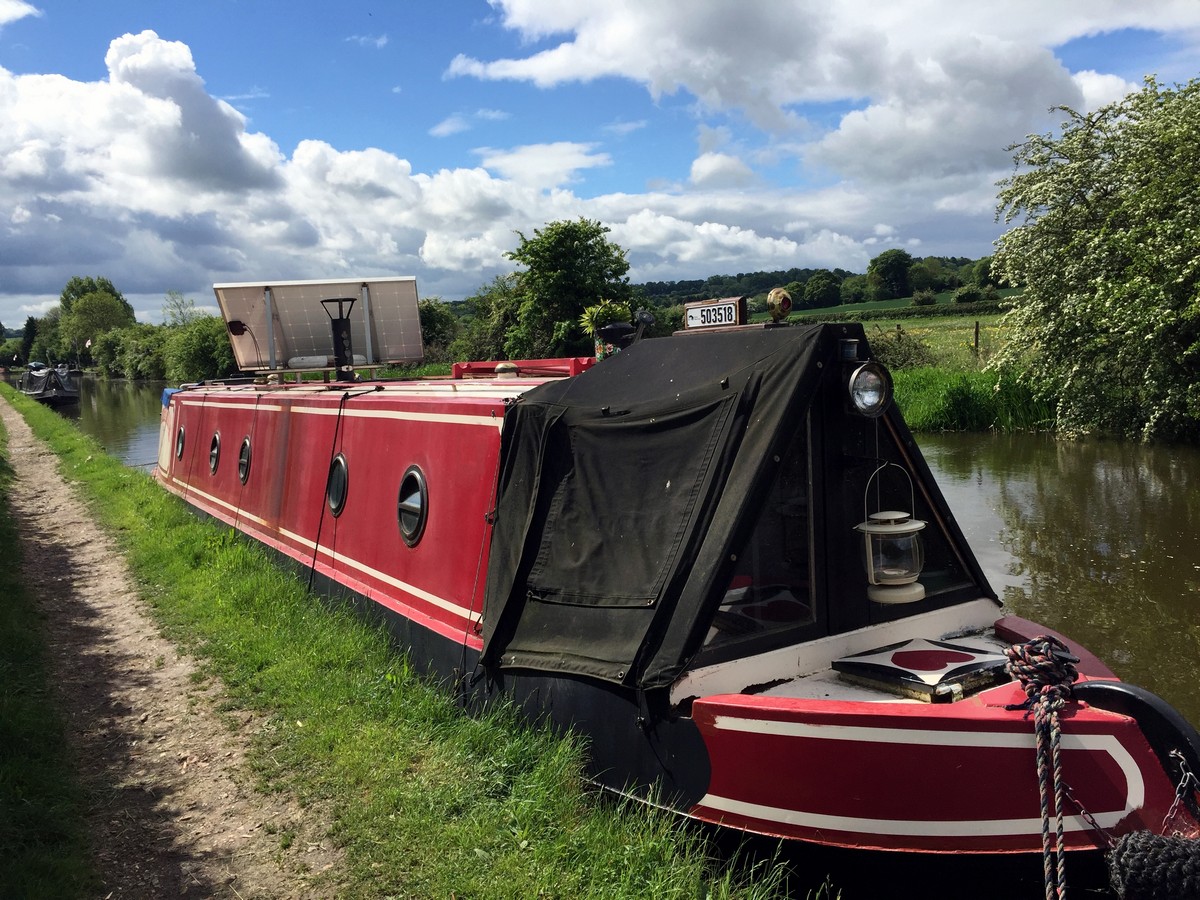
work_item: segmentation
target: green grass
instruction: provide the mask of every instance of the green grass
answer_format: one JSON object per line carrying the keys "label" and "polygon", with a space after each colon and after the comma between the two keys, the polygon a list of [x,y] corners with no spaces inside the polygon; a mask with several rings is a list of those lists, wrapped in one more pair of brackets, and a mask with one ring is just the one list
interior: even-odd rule
{"label": "green grass", "polygon": [[896,403],[910,428],[917,432],[958,431],[1029,431],[1050,429],[1053,421],[1053,411],[1047,404],[1036,401],[1029,390],[1012,379],[993,372],[955,372],[940,368],[917,368],[893,372]]}
{"label": "green grass", "polygon": [[[960,316],[918,319],[887,319],[873,320],[863,323],[868,341],[879,340],[894,334],[898,326],[906,335],[925,342],[933,351],[938,367],[957,372],[975,372],[983,368],[1003,346],[1005,335],[1000,323],[1001,315],[993,314],[977,316]],[[976,339],[976,323],[980,328]]]}
{"label": "green grass", "polygon": [[[746,874],[713,856],[700,831],[653,807],[624,803],[587,789],[582,773],[583,746],[525,725],[506,707],[475,718],[464,715],[446,694],[418,679],[381,633],[348,611],[316,603],[299,581],[270,563],[262,550],[215,523],[200,521],[149,477],[121,465],[60,417],[0,387],[59,456],[64,474],[80,485],[98,519],[121,543],[141,588],[169,635],[199,656],[207,672],[225,681],[232,705],[264,714],[269,721],[249,756],[262,790],[288,793],[332,815],[332,838],[346,852],[343,897],[444,897],[765,898],[780,895],[786,872],[768,864]],[[276,834],[282,852],[289,842],[287,829]]]}
{"label": "green grass", "polygon": [[44,628],[33,599],[20,582],[20,545],[9,502],[13,485],[13,471],[8,461],[7,436],[0,424],[0,898],[83,897],[94,884],[82,823],[84,798],[65,749],[63,721],[54,704],[47,673]]}

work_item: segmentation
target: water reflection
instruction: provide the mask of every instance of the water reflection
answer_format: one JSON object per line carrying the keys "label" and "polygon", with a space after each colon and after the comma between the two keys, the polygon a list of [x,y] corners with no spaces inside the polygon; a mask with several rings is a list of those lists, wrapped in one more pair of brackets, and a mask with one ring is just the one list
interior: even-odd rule
{"label": "water reflection", "polygon": [[[1200,450],[1189,447],[1150,447],[1121,443],[1061,443],[1036,435],[922,435],[918,442],[994,587],[1012,612],[1059,630],[1099,655],[1123,678],[1159,693],[1195,723],[1200,721],[1200,578],[1200,552],[1194,537],[1200,530]],[[127,464],[147,468],[156,458],[162,384],[136,384],[86,379],[77,415],[80,427]]]}
{"label": "water reflection", "polygon": [[1200,525],[1200,451],[1190,447],[1153,447],[1111,442],[1065,443],[1038,436],[924,436],[920,442],[962,526],[1004,602],[1013,612],[1064,632],[1105,659],[1122,678],[1159,693],[1194,722],[1200,722],[1200,700],[1194,688],[1200,673],[1200,555],[1194,538]]}
{"label": "water reflection", "polygon": [[59,410],[64,416],[76,420],[81,430],[95,438],[109,454],[132,466],[146,468],[156,462],[158,431],[163,383],[99,379],[89,376],[82,379],[80,404]]}

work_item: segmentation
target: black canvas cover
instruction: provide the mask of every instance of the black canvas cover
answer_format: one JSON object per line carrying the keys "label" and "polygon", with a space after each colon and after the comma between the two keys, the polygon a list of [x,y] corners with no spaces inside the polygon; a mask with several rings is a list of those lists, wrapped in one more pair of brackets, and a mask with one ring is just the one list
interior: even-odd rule
{"label": "black canvas cover", "polygon": [[823,371],[816,363],[845,335],[846,326],[766,327],[642,341],[576,377],[546,384],[524,394],[506,413],[484,617],[485,667],[567,673],[646,688],[668,685],[680,672],[703,632],[703,617],[739,522],[762,482],[771,453],[779,453],[804,416]]}

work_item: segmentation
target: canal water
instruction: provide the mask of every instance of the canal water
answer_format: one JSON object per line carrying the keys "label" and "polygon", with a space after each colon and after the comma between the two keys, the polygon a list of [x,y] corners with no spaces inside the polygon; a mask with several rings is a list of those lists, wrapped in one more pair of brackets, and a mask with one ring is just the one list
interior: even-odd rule
{"label": "canal water", "polygon": [[[1104,659],[1121,678],[1159,693],[1194,723],[1200,724],[1200,468],[1200,450],[1193,447],[1151,447],[1115,442],[1065,443],[1041,435],[918,435],[918,441],[964,532],[1008,610],[1062,632]],[[111,454],[148,472],[156,459],[162,385],[109,382],[85,377],[81,404],[69,414]]]}

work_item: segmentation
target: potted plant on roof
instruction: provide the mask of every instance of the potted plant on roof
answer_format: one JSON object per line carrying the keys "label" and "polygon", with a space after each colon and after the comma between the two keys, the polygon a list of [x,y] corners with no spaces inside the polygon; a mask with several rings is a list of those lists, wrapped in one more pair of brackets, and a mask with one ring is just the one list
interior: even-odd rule
{"label": "potted plant on roof", "polygon": [[597,360],[603,359],[617,351],[613,344],[605,340],[601,332],[606,326],[619,322],[629,322],[632,318],[632,309],[628,302],[605,299],[598,303],[585,308],[580,318],[580,327],[594,339]]}

